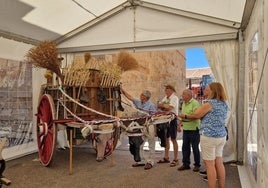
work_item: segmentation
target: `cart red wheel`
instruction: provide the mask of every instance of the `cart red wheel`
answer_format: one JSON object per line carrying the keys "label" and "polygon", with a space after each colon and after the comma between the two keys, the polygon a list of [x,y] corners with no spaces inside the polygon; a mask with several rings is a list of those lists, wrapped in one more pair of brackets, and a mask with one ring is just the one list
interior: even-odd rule
{"label": "cart red wheel", "polygon": [[54,123],[55,115],[55,108],[53,100],[51,96],[47,94],[43,95],[40,101],[37,112],[37,139],[38,149],[40,160],[43,166],[47,166],[51,163],[53,155],[55,148],[57,132],[56,124]]}

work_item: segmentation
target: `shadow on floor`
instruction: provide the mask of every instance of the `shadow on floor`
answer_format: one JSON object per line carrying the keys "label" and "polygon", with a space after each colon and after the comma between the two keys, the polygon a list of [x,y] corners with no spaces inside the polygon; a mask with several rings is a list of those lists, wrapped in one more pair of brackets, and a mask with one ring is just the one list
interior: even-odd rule
{"label": "shadow on floor", "polygon": [[[133,158],[127,148],[126,143],[123,143],[122,146],[115,150],[112,155],[108,157],[102,162],[98,162],[95,160],[96,156],[95,150],[89,147],[73,147],[73,153],[72,174],[69,176],[69,149],[63,150],[56,150],[53,156],[54,156],[53,163],[48,167],[43,167],[38,160],[38,154],[36,153],[13,160],[7,162],[4,174],[7,177],[13,182],[9,187],[24,188],[64,188],[68,187],[75,188],[101,188],[105,187],[112,188],[160,188],[164,187],[175,188],[207,188],[207,182],[203,181],[201,176],[191,170],[183,171],[178,171],[176,167],[169,167],[169,164],[158,164],[150,170],[144,170],[143,167],[130,167],[133,162]],[[241,188],[237,167],[232,164],[225,164],[227,177],[226,178],[226,187]],[[163,155],[163,151],[156,151],[156,160],[160,159]],[[172,160],[173,154],[171,151],[170,156]],[[181,162],[181,151],[179,155]]]}

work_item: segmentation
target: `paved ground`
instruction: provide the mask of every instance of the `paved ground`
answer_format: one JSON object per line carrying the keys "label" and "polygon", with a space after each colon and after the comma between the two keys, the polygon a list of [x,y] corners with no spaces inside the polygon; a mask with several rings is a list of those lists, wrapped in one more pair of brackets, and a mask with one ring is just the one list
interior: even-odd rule
{"label": "paved ground", "polygon": [[[37,153],[26,156],[15,160],[7,161],[6,168],[4,175],[12,180],[12,184],[8,187],[21,188],[77,188],[102,188],[106,187],[111,188],[160,188],[164,187],[175,188],[207,188],[207,183],[202,180],[202,176],[190,170],[184,171],[182,172],[177,170],[177,167],[169,167],[169,164],[158,164],[153,168],[149,170],[144,170],[143,167],[130,167],[133,162],[133,158],[127,148],[126,142],[121,145],[112,155],[100,163],[95,160],[96,155],[95,150],[90,148],[87,143],[85,147],[77,147],[73,148],[73,174],[69,176],[69,150],[57,150],[54,154],[54,159],[52,165],[49,167],[43,167],[39,162]],[[226,187],[239,188],[241,187],[237,167],[232,164],[226,164],[226,172],[227,176],[226,181]],[[159,149],[156,153],[156,159],[160,159],[164,152]],[[180,162],[181,160],[181,151],[180,153]],[[173,156],[171,151],[171,156]]]}

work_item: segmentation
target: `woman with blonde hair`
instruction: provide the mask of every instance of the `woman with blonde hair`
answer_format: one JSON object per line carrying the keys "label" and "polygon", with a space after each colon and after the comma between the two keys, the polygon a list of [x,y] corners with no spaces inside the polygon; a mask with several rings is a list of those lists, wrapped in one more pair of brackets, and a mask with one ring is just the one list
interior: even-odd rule
{"label": "woman with blonde hair", "polygon": [[195,110],[194,114],[190,115],[180,114],[179,117],[187,119],[201,119],[200,135],[200,142],[202,157],[204,161],[206,167],[208,180],[208,188],[215,188],[216,184],[216,180],[218,179],[218,184],[220,188],[223,188],[225,185],[225,168],[223,164],[222,158],[223,148],[225,144],[226,140],[227,133],[225,128],[226,124],[228,110],[227,99],[223,86],[217,82],[213,82],[206,87],[205,91],[207,95],[207,102],[203,104]]}

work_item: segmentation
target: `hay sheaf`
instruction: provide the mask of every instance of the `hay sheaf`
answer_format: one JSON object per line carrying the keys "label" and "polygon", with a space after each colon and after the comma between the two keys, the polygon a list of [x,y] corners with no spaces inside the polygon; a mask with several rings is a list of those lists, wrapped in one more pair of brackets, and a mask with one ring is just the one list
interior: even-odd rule
{"label": "hay sheaf", "polygon": [[92,56],[91,55],[89,52],[86,52],[84,55],[85,64],[86,63],[88,63]]}
{"label": "hay sheaf", "polygon": [[26,62],[31,64],[36,67],[41,68],[45,68],[49,70],[50,70],[56,74],[62,79],[63,79],[63,76],[61,72],[61,58],[58,58],[58,50],[55,42],[51,41],[43,41],[37,46],[30,49],[26,55]]}
{"label": "hay sheaf", "polygon": [[118,53],[117,65],[124,71],[135,70],[139,69],[140,66],[139,65],[136,59],[132,56],[126,51],[124,50],[120,50],[119,55]]}
{"label": "hay sheaf", "polygon": [[141,71],[147,73],[148,73],[148,70],[137,62],[137,61],[131,54],[124,50],[120,50],[119,54],[118,52],[117,61],[117,65],[121,68],[123,72],[128,71],[136,70]]}

